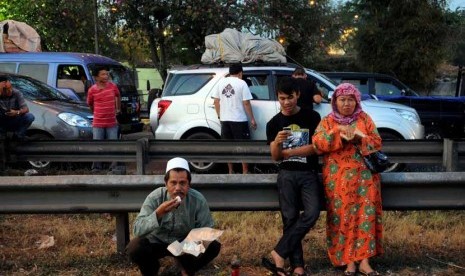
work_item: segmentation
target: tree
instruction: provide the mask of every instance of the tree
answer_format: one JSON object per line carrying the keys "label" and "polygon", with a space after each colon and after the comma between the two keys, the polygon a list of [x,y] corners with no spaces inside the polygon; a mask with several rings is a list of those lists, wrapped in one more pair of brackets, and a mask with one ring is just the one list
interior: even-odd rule
{"label": "tree", "polygon": [[374,72],[381,72],[393,74],[413,87],[421,90],[425,90],[434,83],[436,70],[444,59],[444,44],[448,28],[444,18],[445,1],[421,0],[407,0],[403,1],[385,0],[374,1],[364,0],[356,0],[354,5],[360,12],[360,18],[357,35],[355,39],[355,48],[358,53],[358,59],[363,69]]}
{"label": "tree", "polygon": [[10,0],[7,2],[3,0],[0,4],[0,11],[4,9],[9,10],[5,14],[5,19],[11,19],[24,22],[34,28],[41,37],[43,51],[72,51],[93,52],[93,42],[91,38],[93,34],[93,19],[91,11],[93,7],[92,4],[93,0],[75,1],[38,0],[34,1],[22,0]]}
{"label": "tree", "polygon": [[322,55],[326,55],[326,49],[329,45],[328,41],[325,37],[325,33],[328,31],[327,27],[330,22],[330,1],[284,0],[279,1],[275,0],[248,0],[243,7],[244,21],[244,28],[253,33],[278,40],[286,47],[286,53],[291,59],[308,66],[314,59]]}
{"label": "tree", "polygon": [[156,0],[123,0],[113,4],[117,5],[120,12],[115,16],[115,22],[119,20],[124,20],[125,24],[121,27],[137,32],[142,31],[146,36],[150,51],[150,57],[153,63],[159,70],[163,77],[166,77],[166,71],[169,61],[174,61],[178,63],[185,63],[200,62],[200,57],[203,51],[203,45],[205,36],[213,33],[219,33],[227,27],[235,26],[238,22],[235,15],[236,1],[226,0],[206,0],[202,1],[194,0],[180,0],[176,1]]}

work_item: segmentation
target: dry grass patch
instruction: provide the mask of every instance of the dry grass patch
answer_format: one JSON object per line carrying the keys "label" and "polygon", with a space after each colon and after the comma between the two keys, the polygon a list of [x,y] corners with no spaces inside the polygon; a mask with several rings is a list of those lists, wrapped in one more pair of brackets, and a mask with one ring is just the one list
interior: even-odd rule
{"label": "dry grass patch", "polygon": [[[115,221],[113,217],[105,214],[90,214],[86,215],[0,215],[0,275],[139,275],[137,268],[116,252],[115,229]],[[424,276],[465,275],[465,213],[461,211],[412,211],[408,212],[385,212],[385,242],[386,254],[373,260],[373,265],[386,275],[420,275]],[[229,262],[233,255],[238,255],[242,262],[241,275],[266,275],[266,271],[260,267],[261,256],[268,256],[281,234],[281,218],[278,212],[213,212],[219,228],[225,231],[220,240],[223,245],[221,255],[207,269],[202,271],[198,276],[229,276]],[[306,237],[303,242],[306,261],[309,265],[312,275],[327,276],[342,273],[332,268],[327,258],[325,248],[325,212],[322,212],[319,221]],[[52,247],[39,250],[37,241],[43,236],[53,236],[56,242]],[[168,258],[162,262],[166,269],[160,275],[176,275],[177,270]],[[130,214],[130,222],[134,220],[136,214]]]}

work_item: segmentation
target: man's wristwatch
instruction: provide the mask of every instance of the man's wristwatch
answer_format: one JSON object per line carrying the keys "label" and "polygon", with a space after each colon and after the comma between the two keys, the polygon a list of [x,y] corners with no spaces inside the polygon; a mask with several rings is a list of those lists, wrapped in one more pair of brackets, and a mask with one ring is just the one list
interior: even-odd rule
{"label": "man's wristwatch", "polygon": [[17,113],[18,117],[20,114],[20,110],[18,110]]}

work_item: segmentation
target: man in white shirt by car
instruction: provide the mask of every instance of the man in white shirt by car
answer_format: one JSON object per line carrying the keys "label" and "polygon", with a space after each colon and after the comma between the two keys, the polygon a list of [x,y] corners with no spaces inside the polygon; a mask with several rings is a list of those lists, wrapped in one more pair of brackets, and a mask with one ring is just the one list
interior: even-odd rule
{"label": "man in white shirt by car", "polygon": [[[243,72],[242,64],[232,64],[229,69],[230,76],[225,78],[220,81],[212,96],[214,99],[215,108],[221,123],[221,139],[238,140],[246,140],[250,139],[250,132],[248,118],[250,121],[250,127],[255,130],[257,126],[253,113],[250,101],[252,99],[252,95],[246,82],[242,80]],[[242,161],[242,170],[243,174],[248,174],[248,164]],[[233,174],[234,172],[232,163],[228,163],[229,174]]]}

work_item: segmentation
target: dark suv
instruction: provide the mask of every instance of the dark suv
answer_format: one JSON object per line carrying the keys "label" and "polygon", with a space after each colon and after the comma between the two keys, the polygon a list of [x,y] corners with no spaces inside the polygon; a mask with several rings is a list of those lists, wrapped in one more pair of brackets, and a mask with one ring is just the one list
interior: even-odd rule
{"label": "dark suv", "polygon": [[356,85],[363,94],[372,95],[376,96],[378,99],[403,104],[415,108],[419,115],[422,123],[425,128],[425,138],[430,139],[453,138],[465,138],[465,97],[451,97],[421,96],[406,85],[394,77],[385,74],[362,72],[322,72],[328,77],[337,83],[348,82]]}

